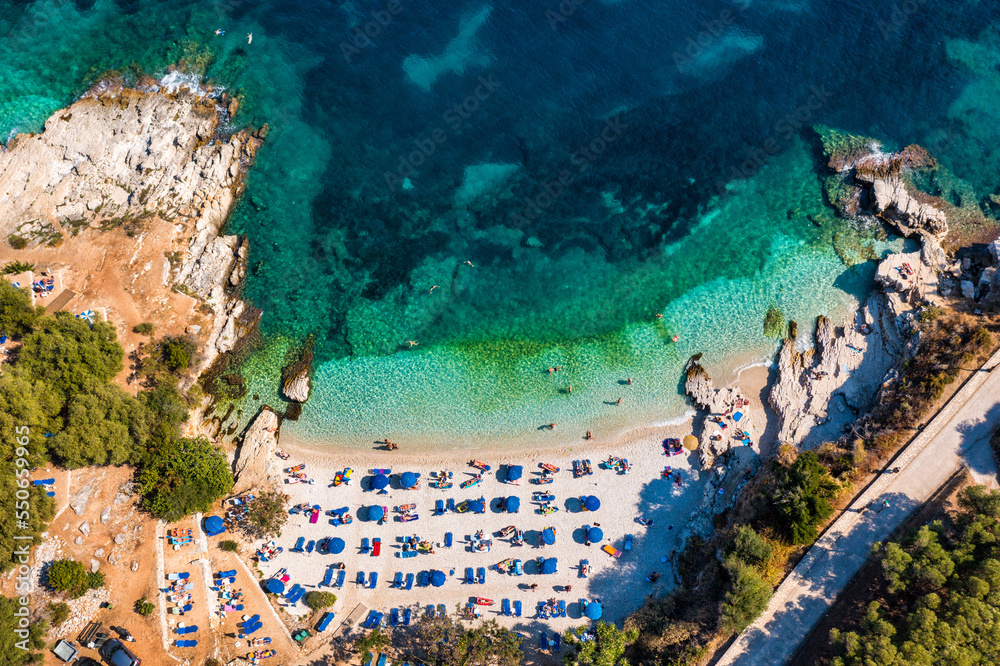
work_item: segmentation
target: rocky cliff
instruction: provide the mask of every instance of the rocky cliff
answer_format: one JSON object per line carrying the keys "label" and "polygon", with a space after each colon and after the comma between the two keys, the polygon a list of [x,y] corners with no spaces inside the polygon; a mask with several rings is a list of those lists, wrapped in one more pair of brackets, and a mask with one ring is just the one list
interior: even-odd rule
{"label": "rocky cliff", "polygon": [[264,405],[259,414],[245,431],[235,456],[234,467],[235,484],[232,493],[238,494],[266,484],[269,480],[273,482],[276,478],[275,453],[277,442],[279,423],[278,417],[270,407]]}
{"label": "rocky cliff", "polygon": [[234,294],[245,273],[247,244],[235,236],[218,236],[232,206],[243,189],[245,175],[267,131],[244,130],[230,136],[220,134],[220,123],[229,119],[224,98],[207,89],[168,90],[152,79],[144,78],[133,90],[112,79],[97,84],[77,102],[49,118],[41,134],[15,136],[0,154],[0,233],[14,248],[73,242],[73,237],[111,228],[126,228],[130,236],[142,233],[144,224],[154,218],[172,222],[179,252],[171,252],[170,269],[163,274],[164,284],[203,301],[213,315],[213,324],[200,337],[206,346],[205,365],[218,353],[230,350],[238,335],[256,318]]}

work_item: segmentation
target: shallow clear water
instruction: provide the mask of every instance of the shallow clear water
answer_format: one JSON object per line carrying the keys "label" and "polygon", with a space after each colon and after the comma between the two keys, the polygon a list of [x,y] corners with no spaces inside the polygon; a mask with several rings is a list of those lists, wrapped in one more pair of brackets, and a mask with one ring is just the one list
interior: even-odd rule
{"label": "shallow clear water", "polygon": [[[558,19],[559,2],[265,2],[0,2],[0,137],[33,130],[107,70],[163,74],[171,62],[228,88],[243,101],[233,126],[269,124],[272,129],[230,227],[253,241],[246,294],[265,311],[266,347],[246,368],[255,390],[273,403],[282,351],[312,333],[318,342],[315,395],[292,430],[305,437],[354,443],[411,433],[458,446],[462,435],[527,439],[542,422],[612,434],[631,424],[665,421],[683,413],[678,371],[688,356],[701,351],[717,375],[772,354],[774,342],[763,337],[762,316],[772,302],[799,322],[842,311],[867,292],[871,266],[845,270],[830,249],[831,231],[809,221],[825,212],[820,181],[822,162],[809,126],[821,123],[877,137],[890,146],[925,144],[948,170],[938,193],[957,202],[980,201],[1000,183],[1000,155],[996,151],[1000,51],[995,2],[929,0],[893,9],[853,0],[590,1]],[[556,363],[567,369],[551,377],[543,369]],[[625,391],[617,382],[630,375],[637,381]]]}

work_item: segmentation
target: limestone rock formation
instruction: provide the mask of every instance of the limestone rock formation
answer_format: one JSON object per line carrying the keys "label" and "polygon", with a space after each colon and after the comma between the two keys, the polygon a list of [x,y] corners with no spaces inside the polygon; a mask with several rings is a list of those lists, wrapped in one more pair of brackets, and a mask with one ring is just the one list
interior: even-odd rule
{"label": "limestone rock formation", "polygon": [[269,407],[265,405],[243,434],[241,443],[237,451],[234,466],[235,485],[232,493],[239,494],[263,483],[271,473],[274,465],[279,423],[278,415]]}
{"label": "limestone rock formation", "polygon": [[288,399],[296,402],[303,403],[308,399],[310,390],[309,377],[309,371],[308,367],[303,367],[297,373],[286,380],[283,387],[283,393]]}
{"label": "limestone rock formation", "polygon": [[93,482],[86,484],[75,493],[70,500],[69,505],[76,515],[82,515],[85,510],[93,492]]}
{"label": "limestone rock formation", "polygon": [[716,389],[712,380],[698,361],[699,357],[697,356],[689,360],[686,370],[685,392],[700,412],[695,419],[695,430],[702,433],[699,443],[699,462],[703,469],[709,469],[714,465],[715,459],[733,447],[735,440],[728,438],[719,441],[711,440],[709,429],[704,427],[705,419],[710,415],[717,415],[737,412],[746,398],[737,386]]}
{"label": "limestone rock formation", "polygon": [[218,353],[231,349],[236,337],[259,312],[237,306],[231,290],[245,275],[248,245],[235,236],[218,236],[232,206],[244,187],[245,174],[266,134],[266,127],[258,131],[244,130],[228,137],[220,132],[220,123],[227,119],[225,106],[213,90],[167,87],[146,76],[133,90],[115,79],[101,81],[70,107],[56,112],[46,122],[42,134],[15,136],[0,154],[0,239],[17,235],[29,246],[46,242],[58,236],[67,237],[88,226],[95,229],[138,224],[155,216],[173,222],[177,241],[183,248],[164,276],[165,283],[204,301],[214,314],[214,322],[206,337],[209,342],[196,373],[203,371]]}

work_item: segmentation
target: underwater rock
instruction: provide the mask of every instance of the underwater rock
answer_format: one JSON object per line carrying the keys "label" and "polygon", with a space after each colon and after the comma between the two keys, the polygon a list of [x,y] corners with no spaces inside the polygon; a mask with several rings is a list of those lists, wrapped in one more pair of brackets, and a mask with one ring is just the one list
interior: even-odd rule
{"label": "underwater rock", "polygon": [[310,390],[308,366],[300,369],[297,374],[285,381],[283,388],[283,393],[288,399],[299,403],[303,403],[308,399]]}

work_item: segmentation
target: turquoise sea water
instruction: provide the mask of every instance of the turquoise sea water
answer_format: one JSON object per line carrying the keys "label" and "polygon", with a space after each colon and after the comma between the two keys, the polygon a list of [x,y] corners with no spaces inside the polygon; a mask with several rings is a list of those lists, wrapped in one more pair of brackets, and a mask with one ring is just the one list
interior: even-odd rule
{"label": "turquoise sea water", "polygon": [[627,425],[667,421],[683,413],[679,371],[689,355],[701,352],[720,378],[739,365],[770,357],[775,343],[763,336],[762,317],[772,303],[800,322],[843,311],[868,291],[871,265],[847,269],[831,250],[831,229],[821,187],[822,164],[810,126],[820,123],[876,137],[890,147],[920,142],[940,159],[949,177],[934,185],[955,203],[984,202],[1000,182],[997,134],[1000,49],[996,2],[928,0],[891,7],[817,0],[511,2],[189,2],[185,1],[0,2],[0,141],[17,131],[37,131],[48,114],[71,101],[105,70],[161,75],[175,62],[188,74],[226,87],[243,101],[232,128],[268,123],[272,130],[229,227],[253,241],[246,295],[264,310],[265,347],[245,368],[255,392],[273,403],[283,352],[311,334],[317,341],[315,396],[291,431],[310,439],[365,445],[375,438],[417,434],[443,445],[461,446],[462,436],[532,442],[541,423],[559,422],[560,432],[610,434]]}

